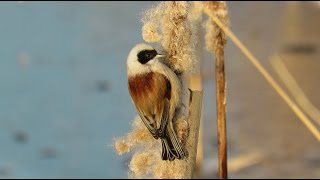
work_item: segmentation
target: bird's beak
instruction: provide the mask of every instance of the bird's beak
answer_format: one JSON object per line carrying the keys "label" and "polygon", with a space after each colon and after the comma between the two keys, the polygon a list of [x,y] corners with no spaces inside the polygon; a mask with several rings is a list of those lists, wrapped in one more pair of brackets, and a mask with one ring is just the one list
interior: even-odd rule
{"label": "bird's beak", "polygon": [[165,57],[165,55],[161,54],[157,54],[156,57],[157,58]]}

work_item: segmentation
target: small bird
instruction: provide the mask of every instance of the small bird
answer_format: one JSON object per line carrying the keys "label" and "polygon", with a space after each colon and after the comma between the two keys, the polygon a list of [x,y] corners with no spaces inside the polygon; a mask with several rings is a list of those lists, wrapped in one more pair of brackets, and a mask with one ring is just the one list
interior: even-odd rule
{"label": "small bird", "polygon": [[151,46],[144,43],[136,45],[130,52],[127,59],[128,89],[134,104],[143,122],[154,138],[156,139],[160,138],[162,143],[162,160],[167,160],[171,161],[175,159],[183,159],[186,155],[185,151],[175,132],[172,121],[181,102],[181,83],[176,74],[160,60],[163,55],[157,53],[157,51]]}

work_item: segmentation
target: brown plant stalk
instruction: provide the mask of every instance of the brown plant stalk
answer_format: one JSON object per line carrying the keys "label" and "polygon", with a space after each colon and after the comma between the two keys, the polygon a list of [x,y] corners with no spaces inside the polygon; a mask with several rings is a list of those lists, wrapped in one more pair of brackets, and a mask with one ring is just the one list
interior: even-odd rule
{"label": "brown plant stalk", "polygon": [[[207,48],[215,55],[216,87],[216,95],[217,117],[217,128],[218,136],[217,134],[218,142],[218,156],[219,178],[223,179],[227,179],[228,175],[227,164],[227,138],[226,115],[226,92],[225,71],[224,54],[224,50],[226,43],[226,38],[224,33],[221,29],[213,20],[209,19],[206,27],[207,31],[206,40]],[[211,2],[205,2],[204,9],[214,14],[226,24],[228,24],[228,14],[226,2],[209,1]]]}

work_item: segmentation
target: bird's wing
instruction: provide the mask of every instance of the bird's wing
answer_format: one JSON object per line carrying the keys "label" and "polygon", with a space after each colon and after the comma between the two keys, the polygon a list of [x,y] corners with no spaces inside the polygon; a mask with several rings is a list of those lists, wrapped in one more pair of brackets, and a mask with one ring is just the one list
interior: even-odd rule
{"label": "bird's wing", "polygon": [[155,121],[152,119],[150,119],[150,117],[146,115],[146,113],[137,106],[136,107],[138,112],[141,118],[141,119],[154,138],[156,138],[157,140],[158,136],[158,135]]}
{"label": "bird's wing", "polygon": [[165,133],[165,130],[167,126],[169,118],[169,114],[170,110],[169,112],[170,104],[169,99],[165,98],[164,101],[164,103],[160,117],[161,117],[160,123],[160,127],[158,128],[158,132],[160,137],[164,137]]}
{"label": "bird's wing", "polygon": [[[161,118],[159,120],[155,119],[158,117],[152,114],[151,116],[149,113],[145,112],[140,108],[137,105],[136,107],[139,114],[143,122],[154,138],[156,138],[163,137],[165,132],[166,127],[169,119],[169,113],[170,103],[168,99],[166,98],[163,99],[164,102],[162,103],[163,107],[160,107],[161,110],[159,118]],[[158,124],[157,122],[159,122],[159,126]]]}
{"label": "bird's wing", "polygon": [[171,86],[170,82],[163,74],[157,73],[152,73],[151,75],[147,75],[140,77],[135,77],[135,79],[129,80],[129,90],[136,108],[143,122],[147,128],[150,132],[156,139],[165,135],[165,130],[170,117],[170,112]]}

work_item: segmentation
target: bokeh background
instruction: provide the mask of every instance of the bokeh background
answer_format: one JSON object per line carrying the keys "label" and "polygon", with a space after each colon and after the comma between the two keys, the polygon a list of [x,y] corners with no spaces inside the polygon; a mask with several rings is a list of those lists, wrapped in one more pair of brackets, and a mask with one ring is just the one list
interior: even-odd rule
{"label": "bokeh background", "polygon": [[[0,178],[127,178],[129,154],[118,156],[113,148],[114,139],[124,135],[131,130],[131,123],[136,114],[127,89],[126,59],[129,51],[134,45],[143,41],[141,34],[140,14],[157,2],[15,2],[0,2],[0,165]],[[235,166],[229,173],[230,178],[320,178],[320,145],[288,107],[230,40],[226,49],[228,150],[231,165]],[[291,44],[307,43],[313,50],[300,54],[298,59],[292,50],[292,58],[285,59],[285,63],[314,105],[320,109],[319,83],[320,77],[319,69],[320,21],[320,6],[315,2],[228,2],[232,29],[271,73],[281,83],[270,64],[271,55],[284,49],[290,49]],[[215,116],[215,97],[213,56],[203,49],[202,69],[204,94],[203,107],[203,160],[200,177],[205,178],[216,178],[217,166],[217,150]],[[259,158],[247,165],[240,165],[253,153],[259,153]]]}

